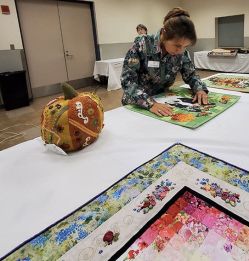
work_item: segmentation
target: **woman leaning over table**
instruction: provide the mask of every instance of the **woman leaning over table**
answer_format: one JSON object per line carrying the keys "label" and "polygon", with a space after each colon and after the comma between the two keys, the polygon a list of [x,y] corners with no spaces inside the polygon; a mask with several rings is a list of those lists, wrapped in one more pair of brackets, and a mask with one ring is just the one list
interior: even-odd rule
{"label": "woman leaning over table", "polygon": [[124,93],[122,99],[123,105],[134,104],[151,111],[159,116],[165,116],[172,115],[172,109],[170,105],[158,103],[154,100],[152,96],[163,92],[174,83],[177,73],[180,72],[185,83],[189,85],[193,92],[193,102],[197,102],[200,104],[208,104],[208,91],[205,84],[201,81],[199,76],[196,75],[194,66],[186,49],[187,47],[195,44],[197,39],[194,25],[191,20],[188,12],[180,8],[174,8],[168,13],[164,19],[163,27],[154,36],[144,35],[136,38],[133,46],[127,53],[124,62],[121,78],[121,82]]}

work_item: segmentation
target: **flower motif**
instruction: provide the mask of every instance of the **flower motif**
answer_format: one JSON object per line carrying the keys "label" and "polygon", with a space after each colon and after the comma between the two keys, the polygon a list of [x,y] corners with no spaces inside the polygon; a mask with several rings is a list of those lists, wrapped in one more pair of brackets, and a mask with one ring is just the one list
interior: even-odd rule
{"label": "flower motif", "polygon": [[231,252],[232,250],[232,244],[230,243],[226,243],[224,246],[225,251],[227,252]]}
{"label": "flower motif", "polygon": [[195,119],[195,115],[190,113],[188,114],[181,113],[178,113],[174,114],[171,118],[172,120],[182,122],[189,122],[194,120]]}
{"label": "flower motif", "polygon": [[104,243],[105,241],[105,246],[110,245],[114,242],[115,242],[119,239],[119,235],[121,234],[117,233],[119,232],[115,233],[111,231],[107,231],[104,235],[103,238]]}
{"label": "flower motif", "polygon": [[203,178],[202,180],[198,180],[197,178],[197,185],[198,183],[201,185],[201,189],[202,189],[208,192],[215,198],[215,197],[219,197],[224,201],[234,207],[239,203],[241,202],[240,200],[240,196],[238,193],[234,193],[225,189],[221,188],[217,183],[212,183],[207,179]]}
{"label": "flower motif", "polygon": [[223,95],[220,100],[220,103],[224,104],[228,103],[231,98],[229,96]]}
{"label": "flower motif", "polygon": [[177,185],[167,179],[165,181],[161,181],[161,183],[160,184],[156,186],[154,191],[152,191],[152,195],[150,194],[148,194],[146,198],[142,201],[138,207],[139,208],[135,208],[134,211],[140,212],[142,209],[144,214],[148,213],[151,209],[153,209],[156,204],[156,200],[158,200],[162,201],[166,196],[170,190],[174,189],[174,185]]}

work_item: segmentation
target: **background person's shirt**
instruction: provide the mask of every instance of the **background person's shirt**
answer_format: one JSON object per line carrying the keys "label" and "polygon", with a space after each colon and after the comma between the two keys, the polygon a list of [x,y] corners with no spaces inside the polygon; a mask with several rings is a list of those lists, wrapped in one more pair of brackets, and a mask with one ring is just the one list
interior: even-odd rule
{"label": "background person's shirt", "polygon": [[193,63],[192,63],[187,50],[182,54],[173,56],[167,53],[168,54],[163,55],[160,45],[160,30],[155,36],[151,35],[143,35],[136,37],[133,46],[127,53],[124,62],[121,78],[121,83],[124,93],[122,100],[123,105],[130,104],[135,104],[146,109],[150,109],[155,102],[151,96],[162,92],[174,83],[177,73],[180,72],[185,83],[190,86],[194,94],[198,91],[201,90],[207,91],[206,85],[201,81],[199,76],[195,74],[195,69]]}

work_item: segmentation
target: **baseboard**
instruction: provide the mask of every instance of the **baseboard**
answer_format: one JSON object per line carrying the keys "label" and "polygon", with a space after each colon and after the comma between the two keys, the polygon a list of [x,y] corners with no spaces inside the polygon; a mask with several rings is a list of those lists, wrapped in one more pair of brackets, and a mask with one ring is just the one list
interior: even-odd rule
{"label": "baseboard", "polygon": [[[32,88],[33,97],[35,98],[47,96],[56,94],[62,92],[61,85],[61,83],[57,83],[59,84],[55,84],[44,86],[39,87],[35,88]],[[95,81],[93,77],[87,77],[89,78],[85,78],[71,81],[67,82],[72,85],[76,89],[77,89],[89,86],[94,86],[98,84],[99,83]]]}

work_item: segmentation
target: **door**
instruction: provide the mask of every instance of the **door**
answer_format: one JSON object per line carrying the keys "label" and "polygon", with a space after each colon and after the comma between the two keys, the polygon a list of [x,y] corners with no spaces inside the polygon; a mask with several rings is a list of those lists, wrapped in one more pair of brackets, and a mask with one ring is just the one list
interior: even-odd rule
{"label": "door", "polygon": [[18,0],[17,5],[21,27],[27,62],[29,70],[30,81],[32,88],[36,88],[42,86],[50,85],[61,82],[67,81],[67,75],[65,63],[64,51],[61,34],[57,5],[56,1],[44,0],[39,0],[35,1],[29,0]]}
{"label": "door", "polygon": [[85,78],[92,76],[95,59],[95,50],[91,14],[90,5],[86,3],[77,3],[60,1],[42,0],[17,0],[17,5],[25,50],[28,65],[31,84],[32,88],[45,87],[67,81]]}
{"label": "door", "polygon": [[89,4],[83,3],[74,3],[70,2],[58,1],[58,6],[61,28],[62,35],[64,47],[67,70],[69,80],[73,80],[82,78],[91,77],[93,73],[95,58],[95,52],[93,32],[91,14],[91,12]]}

